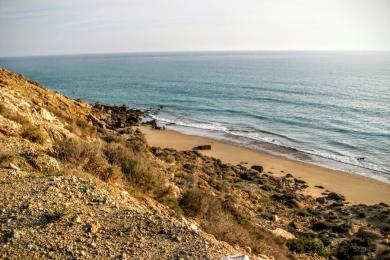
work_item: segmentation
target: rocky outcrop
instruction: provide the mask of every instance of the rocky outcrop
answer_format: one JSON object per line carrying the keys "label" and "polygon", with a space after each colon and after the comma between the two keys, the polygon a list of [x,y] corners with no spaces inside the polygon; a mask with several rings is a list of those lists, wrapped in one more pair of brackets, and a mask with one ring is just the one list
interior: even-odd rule
{"label": "rocky outcrop", "polygon": [[[100,120],[95,122],[99,127],[113,129],[117,129],[129,127],[141,124],[140,116],[145,115],[143,111],[136,109],[131,109],[124,105],[120,106],[110,106],[97,103],[93,105],[93,114]],[[90,116],[92,121],[94,117]]]}

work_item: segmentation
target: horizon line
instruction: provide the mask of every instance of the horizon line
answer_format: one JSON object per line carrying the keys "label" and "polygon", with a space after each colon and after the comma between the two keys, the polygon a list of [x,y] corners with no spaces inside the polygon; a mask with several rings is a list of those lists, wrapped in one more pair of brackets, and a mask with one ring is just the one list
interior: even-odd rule
{"label": "horizon line", "polygon": [[30,58],[47,57],[70,56],[107,55],[133,54],[154,54],[185,53],[220,53],[229,52],[233,53],[246,52],[250,53],[251,52],[390,52],[390,49],[382,49],[384,50],[376,49],[360,49],[362,50],[354,49],[293,49],[254,49],[252,50],[183,50],[161,51],[129,51],[111,52],[107,52],[75,53],[41,54],[23,55],[1,56],[0,55],[0,59],[5,58]]}

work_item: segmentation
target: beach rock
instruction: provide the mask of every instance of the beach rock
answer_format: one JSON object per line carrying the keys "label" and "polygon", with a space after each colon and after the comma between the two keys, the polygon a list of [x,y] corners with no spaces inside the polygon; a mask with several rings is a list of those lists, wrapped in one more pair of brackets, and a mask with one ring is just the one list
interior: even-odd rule
{"label": "beach rock", "polygon": [[264,172],[263,171],[263,167],[259,165],[253,165],[252,164],[251,169],[258,171],[260,173]]}
{"label": "beach rock", "polygon": [[211,150],[211,145],[198,145],[200,146],[193,147],[192,151],[193,150],[196,150],[194,151],[199,150]]}
{"label": "beach rock", "polygon": [[319,197],[315,199],[316,201],[317,202],[322,204],[326,202],[326,197]]}
{"label": "beach rock", "polygon": [[251,170],[247,171],[249,170],[244,171],[240,173],[240,178],[244,180],[250,180],[248,181],[254,180],[256,176],[257,176],[259,172],[256,171],[251,169]]}
{"label": "beach rock", "polygon": [[143,123],[145,125],[150,125],[152,129],[157,130],[165,130],[165,127],[162,127],[158,126],[157,121],[154,119]]}
{"label": "beach rock", "polygon": [[330,192],[327,196],[327,199],[338,201],[345,201],[345,196],[342,195],[334,192]]}
{"label": "beach rock", "polygon": [[273,199],[282,203],[291,208],[302,208],[302,206],[298,201],[296,198],[295,194],[273,194],[272,197]]}
{"label": "beach rock", "polygon": [[[124,128],[126,127],[139,125],[141,120],[141,116],[146,113],[142,111],[137,109],[131,109],[124,105],[120,106],[112,106],[100,104],[97,103],[93,105],[93,108],[97,117],[97,120],[93,120],[93,122],[97,122],[104,121],[106,127],[112,129]],[[100,122],[98,125],[99,126],[103,125]]]}

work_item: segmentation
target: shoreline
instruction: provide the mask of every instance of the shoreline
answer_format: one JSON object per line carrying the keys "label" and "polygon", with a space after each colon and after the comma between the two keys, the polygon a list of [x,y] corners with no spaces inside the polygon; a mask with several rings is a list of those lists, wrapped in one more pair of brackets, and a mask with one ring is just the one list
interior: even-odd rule
{"label": "shoreline", "polygon": [[[345,196],[347,201],[353,204],[365,204],[369,205],[383,202],[390,205],[390,184],[385,183],[371,178],[355,174],[331,169],[320,166],[267,153],[209,138],[193,135],[184,134],[174,130],[154,130],[147,126],[140,126],[139,128],[144,134],[149,145],[164,148],[171,148],[179,150],[190,150],[194,147],[200,145],[209,144],[212,146],[211,150],[200,151],[202,154],[214,157],[222,160],[223,162],[235,165],[240,163],[249,166],[255,164],[264,166],[264,172],[274,176],[282,176],[288,173],[299,179],[306,181],[309,186],[304,192],[305,194],[317,197],[327,190],[339,193]],[[314,186],[324,186],[322,189]]]}

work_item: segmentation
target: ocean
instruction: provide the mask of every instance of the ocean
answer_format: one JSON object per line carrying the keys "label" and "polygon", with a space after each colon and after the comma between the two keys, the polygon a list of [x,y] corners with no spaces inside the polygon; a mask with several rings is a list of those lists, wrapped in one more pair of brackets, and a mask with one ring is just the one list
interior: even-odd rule
{"label": "ocean", "polygon": [[0,58],[0,66],[22,74],[52,89],[71,97],[93,102],[112,104],[122,104],[151,111],[150,117],[157,119],[160,125],[185,133],[205,136],[291,158],[367,176],[390,183],[390,52],[185,52],[179,53],[141,53]]}

